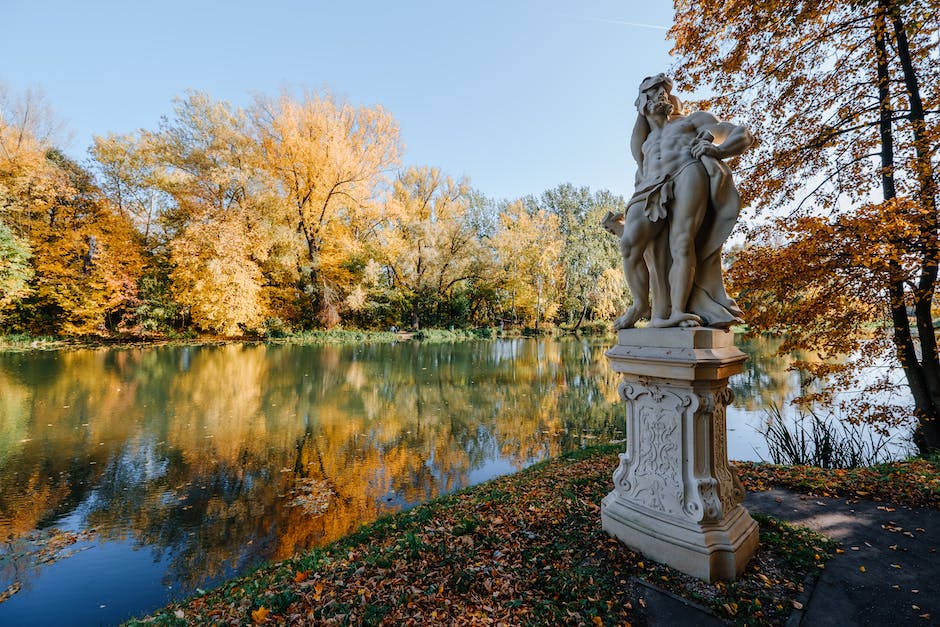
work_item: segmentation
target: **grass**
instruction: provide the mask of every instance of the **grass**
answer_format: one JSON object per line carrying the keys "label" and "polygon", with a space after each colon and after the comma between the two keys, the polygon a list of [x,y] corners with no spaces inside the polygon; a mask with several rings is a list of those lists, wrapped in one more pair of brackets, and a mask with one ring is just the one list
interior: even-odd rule
{"label": "grass", "polygon": [[64,343],[61,339],[51,336],[32,336],[28,334],[12,334],[8,335],[0,335],[0,351],[20,352],[32,350],[48,350],[61,347]]}
{"label": "grass", "polygon": [[792,422],[785,420],[777,406],[773,405],[767,412],[768,418],[763,435],[774,464],[808,465],[826,469],[867,467],[890,460],[894,453],[891,439],[883,433],[869,427],[837,420],[834,416],[822,418],[813,411],[799,413],[798,417]]}
{"label": "grass", "polygon": [[619,624],[643,620],[643,581],[709,607],[717,615],[740,624],[781,625],[786,620],[808,574],[817,572],[832,548],[832,543],[816,533],[758,516],[762,546],[738,582],[709,584],[646,560],[600,530],[599,500],[611,489],[611,473],[622,445],[609,445],[576,452],[441,498],[394,516],[385,517],[331,545],[257,570],[206,594],[167,607],[134,624],[371,624],[504,622],[510,624]]}
{"label": "grass", "polygon": [[443,343],[477,339],[491,339],[501,335],[497,328],[484,327],[475,329],[423,329],[416,332],[405,332],[371,331],[347,329],[313,330],[281,334],[267,338],[260,336],[232,337],[200,336],[190,333],[148,337],[124,336],[93,336],[73,337],[33,336],[26,334],[13,334],[0,337],[0,352],[23,352],[37,350],[54,350],[84,348],[95,348],[103,346],[144,346],[174,344],[215,344],[235,342],[264,342],[282,344],[329,344],[333,345],[350,344],[385,343],[408,341],[418,341],[428,343]]}

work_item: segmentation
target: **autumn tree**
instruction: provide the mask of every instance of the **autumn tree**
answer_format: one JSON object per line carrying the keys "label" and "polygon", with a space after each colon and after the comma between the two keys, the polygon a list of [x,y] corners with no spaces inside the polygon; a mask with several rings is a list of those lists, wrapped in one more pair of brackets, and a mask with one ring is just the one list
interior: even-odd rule
{"label": "autumn tree", "polygon": [[515,322],[520,320],[537,328],[542,320],[552,320],[559,309],[563,274],[561,262],[565,241],[560,230],[558,216],[541,209],[535,210],[528,209],[523,201],[517,200],[503,207],[499,215],[499,228],[491,240],[501,272],[500,279],[503,313]]}
{"label": "autumn tree", "polygon": [[[55,123],[40,99],[29,93],[19,99],[0,97],[0,221],[4,226],[3,281],[12,281],[15,308],[9,312],[8,325],[23,330],[72,334],[96,333],[119,326],[136,299],[136,281],[141,269],[140,249],[130,224],[120,216],[102,194],[88,171],[53,146]],[[3,299],[8,305],[13,299],[7,294]]]}
{"label": "autumn tree", "polygon": [[137,282],[143,267],[140,243],[131,224],[116,212],[94,183],[91,173],[56,150],[47,152],[48,167],[53,168],[56,185],[52,201],[44,210],[42,220],[31,225],[29,239],[33,254],[34,273],[28,297],[21,302],[21,315],[31,331],[71,334],[97,334],[123,326],[137,302]]}
{"label": "autumn tree", "polygon": [[[753,330],[781,332],[787,338],[780,350],[811,349],[826,357],[849,355],[846,369],[828,359],[802,364],[815,375],[836,374],[836,384],[851,385],[856,368],[888,358],[902,367],[918,425],[914,438],[922,452],[940,449],[940,367],[932,317],[938,273],[938,203],[937,181],[940,98],[940,63],[936,60],[939,5],[935,0],[868,0],[852,2],[813,0],[799,2],[676,1],[676,22],[669,35],[675,40],[679,84],[708,85],[719,95],[709,103],[724,117],[748,124],[759,140],[755,148],[740,159],[741,196],[759,220],[747,235],[748,244],[737,256],[730,274]],[[890,420],[899,417],[870,399],[891,387],[888,378],[869,385],[849,416]]]}
{"label": "autumn tree", "polygon": [[421,326],[423,316],[432,316],[436,322],[445,322],[448,317],[441,312],[460,290],[466,290],[470,281],[482,278],[484,271],[483,250],[470,219],[471,191],[466,182],[455,182],[435,168],[412,168],[400,173],[393,185],[387,203],[388,222],[379,239],[381,260],[389,268],[392,284],[398,291],[408,311],[412,327],[416,329]]}
{"label": "autumn tree", "polygon": [[150,244],[156,239],[160,224],[160,218],[169,201],[166,193],[160,189],[158,161],[153,153],[143,149],[134,135],[109,134],[95,138],[90,152],[96,163],[99,180],[103,191],[114,203],[119,213],[132,220],[136,228],[142,233],[145,244]]}
{"label": "autumn tree", "polygon": [[381,107],[357,107],[329,96],[308,93],[298,100],[285,93],[277,100],[258,98],[253,111],[254,132],[259,149],[259,166],[267,173],[281,195],[286,217],[299,237],[303,253],[297,263],[298,281],[309,296],[320,323],[330,327],[338,322],[343,299],[357,282],[348,260],[361,254],[363,245],[373,238],[382,218],[380,195],[386,171],[397,164],[401,150],[396,120]]}
{"label": "autumn tree", "polygon": [[[275,196],[257,166],[256,152],[247,114],[225,102],[215,101],[206,94],[193,91],[177,101],[173,118],[164,118],[156,131],[142,130],[135,137],[97,137],[93,153],[100,165],[101,174],[113,203],[152,238],[153,269],[166,268],[166,279],[175,301],[185,307],[194,325],[203,331],[233,335],[258,327],[268,312],[263,296],[266,281],[264,270],[270,256],[276,234],[283,221]],[[151,273],[151,280],[159,280],[159,272]],[[159,198],[156,212],[150,201]]]}
{"label": "autumn tree", "polygon": [[[612,310],[623,310],[624,283],[617,241],[600,225],[607,211],[622,213],[625,209],[623,199],[603,190],[592,194],[587,187],[576,188],[568,183],[546,191],[539,198],[528,197],[525,204],[534,210],[543,210],[558,217],[560,233],[563,238],[561,293],[558,314],[561,320],[577,329],[586,317],[609,318]],[[621,281],[601,281],[606,272],[610,279],[619,275]],[[596,307],[601,304],[603,311]]]}

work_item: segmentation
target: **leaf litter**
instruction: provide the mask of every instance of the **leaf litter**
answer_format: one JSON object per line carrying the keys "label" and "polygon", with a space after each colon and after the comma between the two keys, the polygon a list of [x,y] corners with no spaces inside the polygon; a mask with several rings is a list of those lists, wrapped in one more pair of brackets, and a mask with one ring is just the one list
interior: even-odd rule
{"label": "leaf litter", "polygon": [[735,462],[742,482],[749,491],[765,490],[772,486],[780,486],[815,496],[858,498],[902,505],[940,509],[940,461],[933,459],[914,458],[909,460],[852,469],[829,469],[800,465],[790,466],[750,462]]}
{"label": "leaf litter", "polygon": [[619,461],[612,447],[600,447],[553,459],[377,521],[338,542],[268,566],[200,596],[169,606],[135,623],[186,624],[389,624],[552,624],[621,625],[643,621],[645,583],[704,605],[717,615],[740,624],[782,625],[799,604],[806,576],[816,576],[835,545],[820,534],[757,515],[762,540],[756,556],[738,582],[709,584],[643,558],[601,530],[598,503],[612,487],[611,474]]}

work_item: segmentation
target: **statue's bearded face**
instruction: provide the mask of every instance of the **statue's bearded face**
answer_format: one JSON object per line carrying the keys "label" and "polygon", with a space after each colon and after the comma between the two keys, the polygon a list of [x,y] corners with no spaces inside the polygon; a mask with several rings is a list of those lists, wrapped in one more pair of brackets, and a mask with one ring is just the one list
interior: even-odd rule
{"label": "statue's bearded face", "polygon": [[663,115],[667,117],[673,113],[674,106],[670,99],[668,90],[661,84],[652,87],[644,92],[646,97],[645,113],[651,115]]}

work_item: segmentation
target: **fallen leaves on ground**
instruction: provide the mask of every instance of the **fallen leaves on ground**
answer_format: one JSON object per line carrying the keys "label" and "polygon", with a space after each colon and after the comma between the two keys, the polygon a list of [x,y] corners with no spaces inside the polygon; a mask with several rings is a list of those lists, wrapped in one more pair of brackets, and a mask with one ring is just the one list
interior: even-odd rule
{"label": "fallen leaves on ground", "polygon": [[[743,624],[781,625],[785,622],[814,563],[827,557],[825,538],[765,517],[757,517],[761,528],[761,548],[741,579],[732,584],[708,584],[640,557],[606,534],[600,527],[599,503],[612,487],[611,474],[619,461],[609,448],[565,456],[457,493],[376,522],[337,543],[264,568],[199,597],[171,606],[143,620],[160,624],[458,624],[584,624],[609,625],[643,621],[645,587],[641,581],[710,607],[717,614]],[[793,558],[797,550],[809,556],[808,561]],[[177,619],[173,610],[185,610],[185,621]]]}
{"label": "fallen leaves on ground", "polygon": [[771,486],[780,486],[817,496],[860,498],[906,505],[940,509],[940,462],[921,458],[915,458],[910,460],[854,469],[823,469],[811,466],[789,466],[750,462],[735,462],[742,482],[748,490],[756,491],[764,490]]}

